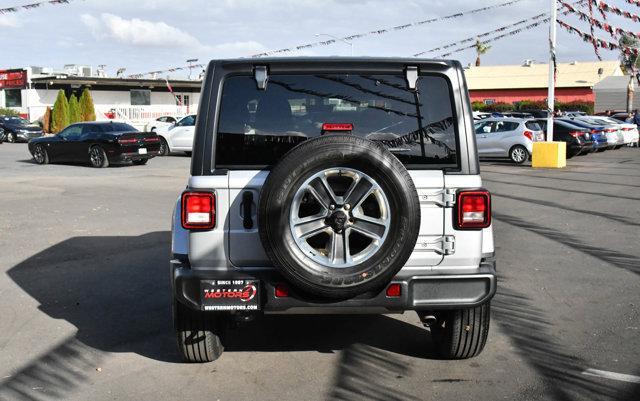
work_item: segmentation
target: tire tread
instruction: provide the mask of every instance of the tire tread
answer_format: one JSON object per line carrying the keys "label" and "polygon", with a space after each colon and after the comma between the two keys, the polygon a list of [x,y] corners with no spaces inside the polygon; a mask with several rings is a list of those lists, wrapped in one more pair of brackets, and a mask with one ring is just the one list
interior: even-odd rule
{"label": "tire tread", "polygon": [[220,357],[224,349],[222,338],[223,337],[224,325],[221,319],[205,312],[191,310],[176,301],[174,312],[175,316],[176,333],[179,349],[185,361],[195,363],[212,362]]}
{"label": "tire tread", "polygon": [[433,338],[442,357],[446,359],[466,359],[474,357],[480,354],[485,347],[489,331],[490,317],[490,304],[488,303],[472,308],[455,310],[442,314],[441,320],[432,329]]}

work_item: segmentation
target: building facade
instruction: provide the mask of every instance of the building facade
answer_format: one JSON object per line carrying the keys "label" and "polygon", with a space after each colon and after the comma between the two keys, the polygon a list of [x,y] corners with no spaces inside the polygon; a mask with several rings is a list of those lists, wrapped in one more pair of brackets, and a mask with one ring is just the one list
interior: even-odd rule
{"label": "building facade", "polygon": [[[501,102],[512,103],[525,100],[540,101],[547,101],[549,65],[545,64],[537,64],[527,60],[521,65],[512,65],[477,67],[471,66],[464,71],[467,79],[471,100],[488,104]],[[583,62],[561,63],[557,64],[556,87],[555,95],[558,102],[569,102],[574,101],[595,102],[594,86],[607,77],[624,75],[618,61],[601,61],[599,62]]]}
{"label": "building facade", "polygon": [[31,68],[0,71],[0,108],[10,108],[33,122],[43,117],[47,107],[53,106],[59,90],[64,90],[68,98],[73,94],[79,97],[85,87],[91,91],[95,107],[97,120],[115,119],[125,121],[138,126],[163,115],[184,115],[196,113],[199,101],[201,81],[185,80],[171,80],[112,78],[101,76],[84,76],[65,73],[49,73]]}

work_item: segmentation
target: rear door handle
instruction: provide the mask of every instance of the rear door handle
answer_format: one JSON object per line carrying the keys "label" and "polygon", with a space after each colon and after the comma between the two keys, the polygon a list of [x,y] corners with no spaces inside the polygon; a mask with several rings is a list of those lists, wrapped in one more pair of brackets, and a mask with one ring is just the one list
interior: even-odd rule
{"label": "rear door handle", "polygon": [[244,191],[242,197],[242,205],[241,203],[243,218],[243,227],[246,229],[252,229],[254,225],[252,217],[253,193],[254,192],[248,191]]}

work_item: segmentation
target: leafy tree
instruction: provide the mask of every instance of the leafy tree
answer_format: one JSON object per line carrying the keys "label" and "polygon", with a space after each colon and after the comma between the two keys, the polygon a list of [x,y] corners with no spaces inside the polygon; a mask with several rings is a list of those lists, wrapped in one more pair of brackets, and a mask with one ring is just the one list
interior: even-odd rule
{"label": "leafy tree", "polygon": [[627,54],[624,49],[640,49],[640,40],[630,36],[626,35],[622,35],[619,40],[620,50],[620,60],[623,68],[631,73],[634,68],[640,68],[640,55],[630,52]]}
{"label": "leafy tree", "polygon": [[80,107],[80,105],[77,98],[75,94],[72,94],[70,99],[69,102],[69,116],[70,122],[71,124],[82,121],[81,120]]}
{"label": "leafy tree", "polygon": [[67,99],[65,94],[63,90],[59,90],[54,106],[52,114],[51,129],[52,133],[57,133],[63,130],[67,126],[69,125],[69,107]]}
{"label": "leafy tree", "polygon": [[477,38],[475,45],[477,56],[475,64],[478,68],[481,64],[481,60],[480,57],[488,52],[491,48],[492,47],[482,42],[478,39]]}
{"label": "leafy tree", "polygon": [[80,99],[80,117],[81,121],[95,121],[96,117],[94,105],[92,97],[90,91],[86,87],[82,93]]}
{"label": "leafy tree", "polygon": [[629,51],[629,49],[633,49],[640,50],[640,40],[627,35],[622,35],[619,40],[620,50],[620,59],[622,68],[629,74],[629,82],[627,90],[627,112],[631,112],[633,108],[634,84],[634,80],[636,77],[637,72],[640,67],[640,55]]}
{"label": "leafy tree", "polygon": [[42,122],[43,132],[47,133],[51,132],[52,111],[51,107],[47,107],[45,113],[43,117]]}

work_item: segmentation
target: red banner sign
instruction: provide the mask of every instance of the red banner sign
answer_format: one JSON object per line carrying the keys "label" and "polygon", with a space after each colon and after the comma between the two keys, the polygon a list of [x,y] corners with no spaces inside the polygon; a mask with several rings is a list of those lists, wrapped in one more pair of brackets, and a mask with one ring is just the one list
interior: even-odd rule
{"label": "red banner sign", "polygon": [[0,89],[21,89],[26,88],[27,78],[27,72],[24,70],[0,70]]}

